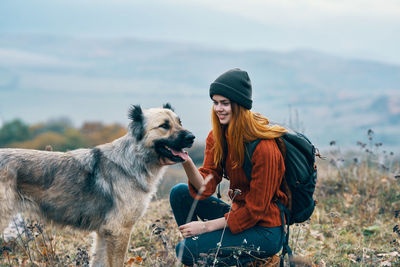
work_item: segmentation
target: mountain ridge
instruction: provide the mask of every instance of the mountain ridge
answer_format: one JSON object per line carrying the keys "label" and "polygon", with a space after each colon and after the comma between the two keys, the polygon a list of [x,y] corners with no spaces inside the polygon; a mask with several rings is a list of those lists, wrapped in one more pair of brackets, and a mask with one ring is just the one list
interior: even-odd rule
{"label": "mountain ridge", "polygon": [[365,132],[370,128],[376,128],[377,139],[382,134],[383,142],[393,147],[400,147],[398,124],[400,120],[400,66],[367,60],[349,59],[311,50],[296,50],[288,52],[260,51],[241,51],[184,44],[124,38],[120,39],[101,39],[40,35],[1,35],[0,40],[0,100],[0,116],[6,121],[17,117],[32,122],[68,115],[75,123],[91,120],[110,122],[126,122],[126,110],[132,104],[141,104],[145,107],[159,106],[166,102],[173,102],[188,128],[192,128],[200,140],[205,138],[210,128],[209,112],[211,105],[208,95],[208,85],[222,72],[230,68],[239,67],[248,71],[253,84],[254,110],[266,115],[274,121],[288,122],[292,111],[296,111],[306,133],[321,146],[327,146],[332,139],[343,145],[354,145],[356,141],[365,138]]}

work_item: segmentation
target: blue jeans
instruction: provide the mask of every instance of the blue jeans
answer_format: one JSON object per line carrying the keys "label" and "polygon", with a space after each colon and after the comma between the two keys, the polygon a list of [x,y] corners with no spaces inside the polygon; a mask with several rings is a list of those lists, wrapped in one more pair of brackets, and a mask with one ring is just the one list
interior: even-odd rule
{"label": "blue jeans", "polygon": [[[239,266],[253,261],[259,258],[265,258],[273,255],[280,251],[283,241],[282,237],[283,227],[265,227],[256,225],[237,234],[234,234],[226,227],[218,254],[216,266],[228,266],[235,265]],[[173,213],[178,226],[190,221],[203,220],[210,220],[223,217],[225,213],[229,212],[230,206],[217,198],[212,196],[204,200],[198,201],[192,217],[186,220],[194,200],[190,194],[187,184],[177,184],[171,189],[170,196],[170,202]],[[222,235],[223,229],[216,231],[205,233],[198,236],[187,238],[176,245],[176,254],[183,264],[190,266],[197,262],[206,264],[206,266],[212,266],[214,261],[216,251]]]}

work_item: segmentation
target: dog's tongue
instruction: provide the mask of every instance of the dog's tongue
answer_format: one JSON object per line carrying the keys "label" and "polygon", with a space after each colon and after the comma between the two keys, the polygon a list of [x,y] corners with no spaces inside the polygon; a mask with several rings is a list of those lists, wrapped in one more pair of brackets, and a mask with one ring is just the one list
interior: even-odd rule
{"label": "dog's tongue", "polygon": [[182,158],[185,162],[188,158],[188,156],[187,152],[183,151],[178,151],[171,149],[170,150],[174,156],[178,156]]}

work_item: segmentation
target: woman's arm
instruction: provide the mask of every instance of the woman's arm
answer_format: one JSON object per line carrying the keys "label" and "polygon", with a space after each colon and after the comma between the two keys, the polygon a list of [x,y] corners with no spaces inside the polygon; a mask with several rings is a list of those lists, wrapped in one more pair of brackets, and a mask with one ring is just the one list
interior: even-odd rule
{"label": "woman's arm", "polygon": [[206,140],[206,146],[205,150],[204,155],[203,165],[198,169],[190,157],[186,161],[182,163],[182,165],[187,175],[189,182],[188,180],[190,194],[195,198],[200,200],[207,198],[212,195],[215,191],[217,186],[221,181],[222,177],[221,176],[222,170],[215,166],[214,162],[213,149],[214,144],[212,132],[211,130]]}
{"label": "woman's arm", "polygon": [[192,160],[190,155],[186,161],[182,163],[182,165],[185,171],[190,183],[199,191],[203,187],[205,182],[202,176]]}
{"label": "woman's arm", "polygon": [[217,219],[206,221],[195,221],[179,226],[179,230],[182,234],[184,238],[186,238],[197,235],[203,234],[203,233],[215,231],[224,228],[226,221],[224,217],[222,217]]}

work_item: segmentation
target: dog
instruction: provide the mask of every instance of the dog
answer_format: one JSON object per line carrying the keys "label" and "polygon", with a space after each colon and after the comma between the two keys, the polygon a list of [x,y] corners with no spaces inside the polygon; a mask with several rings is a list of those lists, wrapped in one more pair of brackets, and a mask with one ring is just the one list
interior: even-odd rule
{"label": "dog", "polygon": [[133,226],[144,213],[168,165],[185,161],[189,157],[183,149],[191,147],[194,141],[194,135],[182,126],[179,118],[173,110],[170,104],[166,104],[161,108],[153,108],[144,110],[138,105],[132,106],[129,112],[130,121],[127,134],[112,142],[89,149],[78,149],[65,152],[58,152],[21,149],[0,149],[0,234],[4,230],[12,216],[19,212],[29,212],[38,215],[48,221],[64,227],[68,226],[85,231],[95,232],[90,266],[123,266],[128,245]]}

